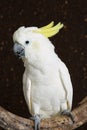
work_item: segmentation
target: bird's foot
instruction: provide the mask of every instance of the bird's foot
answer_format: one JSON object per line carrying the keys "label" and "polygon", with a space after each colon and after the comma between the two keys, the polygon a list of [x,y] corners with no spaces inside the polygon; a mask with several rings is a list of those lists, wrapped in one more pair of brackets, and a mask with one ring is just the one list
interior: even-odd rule
{"label": "bird's foot", "polygon": [[69,111],[67,110],[65,110],[60,114],[65,115],[71,118],[72,122],[74,123],[75,122],[73,114]]}
{"label": "bird's foot", "polygon": [[34,130],[40,130],[40,116],[39,115],[35,115],[35,116],[29,118],[32,120],[34,120],[35,124],[35,126]]}

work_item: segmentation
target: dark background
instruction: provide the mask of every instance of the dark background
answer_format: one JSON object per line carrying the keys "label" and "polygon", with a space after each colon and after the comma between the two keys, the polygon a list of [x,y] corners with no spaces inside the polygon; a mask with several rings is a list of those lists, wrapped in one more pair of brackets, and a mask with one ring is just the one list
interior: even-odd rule
{"label": "dark background", "polygon": [[[66,64],[70,72],[74,91],[73,108],[76,107],[79,102],[86,96],[87,96],[87,31],[86,33],[87,27],[87,0],[23,0],[0,0],[0,105],[11,112],[24,117],[29,117],[28,109],[23,96],[22,87],[22,77],[24,70],[23,64],[21,60],[20,60],[16,57],[15,56],[12,50],[13,45],[12,36],[13,32],[19,27],[24,25],[27,26],[36,26],[40,27],[47,24],[53,20],[54,20],[56,25],[60,20],[65,26],[60,32],[60,33],[53,37],[51,40],[55,46],[56,50],[56,52],[59,56]],[[87,124],[86,124],[79,128],[78,129],[78,130],[82,130],[87,129]]]}

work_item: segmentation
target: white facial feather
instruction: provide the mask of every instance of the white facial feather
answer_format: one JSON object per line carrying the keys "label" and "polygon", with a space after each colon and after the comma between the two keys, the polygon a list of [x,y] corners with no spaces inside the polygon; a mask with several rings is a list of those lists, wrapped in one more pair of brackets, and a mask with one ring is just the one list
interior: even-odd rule
{"label": "white facial feather", "polygon": [[[54,53],[54,47],[49,39],[47,38],[43,35],[39,33],[33,31],[39,29],[36,27],[31,27],[25,28],[24,26],[22,27],[21,27],[16,31],[15,32],[13,35],[13,39],[14,43],[16,42],[24,46],[25,50],[25,58],[30,60],[28,61],[30,62],[34,62],[34,60],[37,61],[34,59],[38,59],[38,61],[41,56],[41,59],[44,58],[45,54],[46,56],[45,58],[49,56],[50,53],[50,56],[53,51]],[[29,41],[29,44],[25,45],[27,44],[24,42]]]}

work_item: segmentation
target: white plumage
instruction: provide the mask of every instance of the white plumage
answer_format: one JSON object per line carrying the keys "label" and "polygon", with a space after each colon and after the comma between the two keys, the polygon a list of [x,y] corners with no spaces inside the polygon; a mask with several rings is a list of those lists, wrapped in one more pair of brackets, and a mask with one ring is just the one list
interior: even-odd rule
{"label": "white plumage", "polygon": [[23,88],[24,96],[28,106],[30,112],[32,116],[36,115],[40,115],[41,118],[48,118],[53,116],[57,116],[57,115],[62,113],[63,111],[68,110],[70,111],[72,107],[72,102],[73,92],[72,85],[70,77],[70,75],[66,66],[60,59],[55,52],[54,47],[50,40],[42,34],[38,32],[37,34],[38,27],[31,27],[27,28],[23,27],[21,27],[14,33],[13,37],[14,43],[21,45],[24,50],[25,54],[21,56],[23,60],[25,68],[25,71],[23,77]]}

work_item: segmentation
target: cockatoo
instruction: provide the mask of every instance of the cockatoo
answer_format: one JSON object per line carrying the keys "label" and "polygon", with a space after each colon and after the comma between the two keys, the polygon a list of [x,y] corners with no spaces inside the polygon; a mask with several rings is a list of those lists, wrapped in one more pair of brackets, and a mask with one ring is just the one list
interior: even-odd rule
{"label": "cockatoo", "polygon": [[64,114],[71,115],[70,111],[71,111],[72,106],[73,90],[70,75],[68,70],[66,66],[61,60],[55,52],[55,48],[51,41],[50,42],[49,37],[51,37],[58,33],[59,31],[63,26],[64,25],[59,22],[55,27],[53,20],[51,23],[45,26],[40,28],[36,27],[25,27],[23,26],[19,28],[14,32],[13,36],[13,40],[14,44],[13,49],[16,55],[17,55],[22,59],[24,63],[25,71],[23,75],[23,90],[25,99],[30,112],[32,116],[35,121],[35,130],[37,130],[37,129],[39,125],[40,119],[50,118],[51,117],[56,116],[60,114]]}

